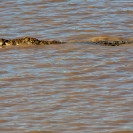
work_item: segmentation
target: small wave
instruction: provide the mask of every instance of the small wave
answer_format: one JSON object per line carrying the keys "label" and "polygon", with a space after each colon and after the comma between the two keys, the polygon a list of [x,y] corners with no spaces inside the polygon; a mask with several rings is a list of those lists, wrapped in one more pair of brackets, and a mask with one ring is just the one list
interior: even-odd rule
{"label": "small wave", "polygon": [[97,37],[93,37],[88,40],[92,42],[105,41],[120,41],[124,39],[116,37],[103,36],[99,36]]}
{"label": "small wave", "polygon": [[57,132],[49,131],[31,131],[29,132],[26,133],[55,133]]}
{"label": "small wave", "polygon": [[[106,132],[107,133],[133,133],[133,131],[129,130],[122,130],[118,131]],[[99,131],[99,133],[100,133],[100,132]],[[104,133],[105,133],[105,132],[104,131]]]}

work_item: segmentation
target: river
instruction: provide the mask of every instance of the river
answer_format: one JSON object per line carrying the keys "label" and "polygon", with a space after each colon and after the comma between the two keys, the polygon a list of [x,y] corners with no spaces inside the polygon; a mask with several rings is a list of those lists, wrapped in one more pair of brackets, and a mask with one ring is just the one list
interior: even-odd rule
{"label": "river", "polygon": [[133,49],[133,44],[113,47],[107,46],[94,45],[87,43],[83,43],[83,41],[98,39],[104,37],[109,39],[114,38],[123,38],[125,39],[132,38],[133,32],[133,2],[129,0],[128,1],[122,0],[48,0],[42,1],[44,0],[33,0],[29,1],[23,0],[19,0],[9,1],[1,0],[0,9],[0,38],[11,39],[27,36],[34,37],[40,39],[52,39],[70,42],[66,44],[55,44],[40,46],[27,46],[23,47],[19,46],[0,48],[0,133],[133,133]]}

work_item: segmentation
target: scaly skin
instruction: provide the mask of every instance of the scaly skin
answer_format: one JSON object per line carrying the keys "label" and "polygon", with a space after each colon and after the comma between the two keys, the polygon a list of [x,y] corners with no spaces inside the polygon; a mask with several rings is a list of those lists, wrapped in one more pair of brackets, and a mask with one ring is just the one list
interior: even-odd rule
{"label": "scaly skin", "polygon": [[[27,37],[22,37],[24,38],[15,39],[5,40],[7,39],[0,38],[0,46],[4,46],[15,45],[44,45],[57,44],[70,43],[68,42],[63,42],[55,40],[39,40],[35,38]],[[128,41],[124,40],[120,41],[112,41],[106,40],[108,41],[97,41],[93,42],[89,41],[91,42],[85,42],[87,43],[91,43],[107,46],[118,46],[120,45],[133,43],[133,41]]]}
{"label": "scaly skin", "polygon": [[6,39],[0,38],[0,46],[5,46],[7,41]]}
{"label": "scaly skin", "polygon": [[6,39],[1,39],[0,44],[2,45],[0,46],[7,45],[5,46],[14,45],[43,45],[56,44],[60,44],[64,43],[64,42],[53,40],[48,40],[50,41],[46,40],[39,40],[35,38],[27,37],[22,38],[18,39],[6,40],[6,42],[2,41]]}
{"label": "scaly skin", "polygon": [[8,41],[4,44],[8,45],[6,46],[11,45],[31,45],[35,44],[38,45],[40,41],[38,39],[34,38],[25,37],[23,38],[18,39],[6,40]]}
{"label": "scaly skin", "polygon": [[122,41],[124,40],[120,41],[99,41],[95,43],[98,44],[99,44],[107,46],[117,46],[125,44],[130,44],[132,42],[126,41]]}

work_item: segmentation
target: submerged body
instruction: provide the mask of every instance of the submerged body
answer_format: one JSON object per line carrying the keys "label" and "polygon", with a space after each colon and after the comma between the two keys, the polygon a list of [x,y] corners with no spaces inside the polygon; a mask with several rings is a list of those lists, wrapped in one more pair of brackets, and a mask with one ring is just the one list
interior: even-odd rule
{"label": "submerged body", "polygon": [[[68,42],[70,41],[67,42],[64,42],[56,40],[40,40],[36,38],[26,37],[22,37],[24,38],[14,39],[8,39],[10,40],[6,39],[0,38],[0,46],[4,46],[19,45],[42,45],[57,44],[69,43],[72,41]],[[109,46],[118,46],[120,45],[133,43],[133,41],[121,40],[105,40],[107,39],[103,40],[95,40],[95,42],[92,38],[92,40],[90,40],[84,43],[90,43],[102,45]],[[73,42],[73,43],[77,43],[75,42],[77,41]]]}

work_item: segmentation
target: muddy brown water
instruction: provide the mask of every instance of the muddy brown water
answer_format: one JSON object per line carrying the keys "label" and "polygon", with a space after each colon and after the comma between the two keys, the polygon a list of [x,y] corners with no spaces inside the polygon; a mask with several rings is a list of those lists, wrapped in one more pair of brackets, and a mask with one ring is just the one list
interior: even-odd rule
{"label": "muddy brown water", "polygon": [[[122,0],[66,0],[45,0],[31,1],[21,0],[9,1],[1,0],[0,9],[0,37],[9,39],[26,36],[35,37],[39,39],[56,39],[60,40],[71,41],[71,43],[66,44],[39,46],[29,46],[21,47],[17,46],[4,48],[0,48],[0,133],[133,133],[133,44],[116,47],[94,45],[87,43],[81,43],[83,41],[105,38],[111,39],[114,38],[132,38],[133,23],[133,2],[129,0],[128,1]],[[79,43],[72,43],[72,41],[79,42]]]}

